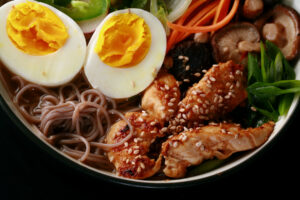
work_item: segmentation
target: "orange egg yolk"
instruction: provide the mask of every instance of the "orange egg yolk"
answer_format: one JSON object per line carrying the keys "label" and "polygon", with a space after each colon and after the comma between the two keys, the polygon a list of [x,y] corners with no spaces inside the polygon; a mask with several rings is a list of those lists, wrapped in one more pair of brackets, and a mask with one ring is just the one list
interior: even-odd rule
{"label": "orange egg yolk", "polygon": [[69,36],[66,28],[64,24],[58,16],[48,8],[40,4],[32,2],[27,1],[27,2],[19,4],[13,7],[8,16],[7,21],[7,25],[6,27],[8,36],[17,48],[28,54],[33,55],[46,55],[54,52],[61,48],[65,43]]}
{"label": "orange egg yolk", "polygon": [[135,14],[131,13],[124,13],[113,16],[105,22],[100,32],[96,46],[95,51],[103,62],[108,65],[112,67],[118,67],[120,68],[133,66],[141,62],[147,54],[150,48],[151,42],[151,35],[150,30],[144,19]]}

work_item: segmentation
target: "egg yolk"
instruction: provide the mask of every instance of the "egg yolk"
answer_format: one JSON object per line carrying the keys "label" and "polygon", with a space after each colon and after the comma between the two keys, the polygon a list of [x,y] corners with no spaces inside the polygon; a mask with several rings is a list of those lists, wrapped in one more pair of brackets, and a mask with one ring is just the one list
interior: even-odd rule
{"label": "egg yolk", "polygon": [[135,14],[131,13],[124,13],[113,16],[105,22],[100,32],[96,46],[95,51],[103,62],[108,65],[112,67],[118,67],[120,68],[133,66],[141,62],[147,54],[149,50],[151,42],[151,35],[150,30],[144,19]]}
{"label": "egg yolk", "polygon": [[32,2],[27,1],[27,2],[19,4],[13,7],[8,16],[7,21],[7,25],[6,27],[8,36],[17,48],[28,54],[33,55],[44,55],[52,53],[56,51],[62,47],[66,41],[69,36],[66,27],[58,16],[48,8],[40,4]]}

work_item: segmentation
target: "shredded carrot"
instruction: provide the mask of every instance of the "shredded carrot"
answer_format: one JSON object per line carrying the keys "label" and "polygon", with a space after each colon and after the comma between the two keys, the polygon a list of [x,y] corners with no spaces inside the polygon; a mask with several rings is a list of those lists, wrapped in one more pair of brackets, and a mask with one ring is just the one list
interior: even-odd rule
{"label": "shredded carrot", "polygon": [[[210,16],[215,13],[210,13],[210,11],[216,7],[218,3],[218,1],[213,1],[213,2],[209,4],[197,13],[186,25],[191,26],[192,26],[198,23],[198,26],[200,21],[201,25],[206,24],[202,22],[209,21],[211,18]],[[169,38],[167,46],[167,51],[176,43],[183,40],[183,38],[185,38],[190,35],[188,32],[188,34],[177,31],[173,31]],[[208,18],[209,16],[209,19],[209,20],[206,19]],[[207,17],[206,15],[208,14],[208,15]]]}
{"label": "shredded carrot", "polygon": [[[213,1],[204,0],[194,1],[192,3],[185,13],[175,23],[167,22],[167,25],[173,30],[168,38],[167,51],[168,51],[177,43],[183,40],[193,33],[204,32],[213,32],[223,27],[228,24],[235,15],[237,11],[239,3],[239,0],[235,0],[229,13],[228,13],[231,0],[217,0]],[[207,24],[212,21],[210,25]],[[204,3],[208,1],[205,5]],[[198,9],[199,11],[195,11]]]}
{"label": "shredded carrot", "polygon": [[226,17],[219,22],[215,24],[206,26],[200,26],[196,27],[190,26],[186,26],[175,24],[169,22],[167,23],[170,28],[178,31],[185,32],[193,33],[202,32],[206,32],[215,31],[221,28],[230,22],[231,20],[234,16],[237,11],[239,3],[239,0],[234,0],[234,3],[231,10]]}
{"label": "shredded carrot", "polygon": [[[217,9],[216,7],[214,8],[209,12],[200,20],[195,24],[196,26],[200,25],[204,25],[208,23],[208,22],[212,20],[215,15]],[[184,40],[186,38],[190,35],[192,34],[190,33],[185,33],[180,37],[180,41]]]}

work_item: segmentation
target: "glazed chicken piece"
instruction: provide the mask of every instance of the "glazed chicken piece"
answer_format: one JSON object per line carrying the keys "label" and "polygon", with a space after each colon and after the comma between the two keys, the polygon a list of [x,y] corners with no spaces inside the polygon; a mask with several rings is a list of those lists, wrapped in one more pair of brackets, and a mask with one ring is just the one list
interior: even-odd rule
{"label": "glazed chicken piece", "polygon": [[235,64],[231,61],[227,61],[229,62],[216,64],[210,69],[200,81],[188,90],[186,96],[179,104],[179,108],[178,112],[176,116],[177,120],[183,124],[186,122],[192,123],[191,122],[197,123],[198,122],[202,122],[206,120],[215,120],[219,118],[223,115],[231,111],[235,108],[247,98],[246,85],[246,77],[244,74],[244,66],[237,64]]}
{"label": "glazed chicken piece", "polygon": [[192,165],[199,165],[204,159],[211,159],[215,157],[219,159],[226,159],[232,154],[236,152],[248,150],[258,147],[267,141],[274,128],[275,123],[271,121],[256,128],[252,128],[242,129],[239,125],[227,123],[213,124],[185,131],[167,140],[162,146],[162,154],[165,159],[165,165],[164,172],[168,177],[177,178],[183,177],[186,172],[186,168]]}
{"label": "glazed chicken piece", "polygon": [[178,83],[174,77],[170,74],[163,72],[158,75],[158,76],[151,86],[147,88],[143,95],[141,107],[154,117],[161,121],[166,121],[172,118],[176,113],[178,108],[178,104],[180,100],[180,91],[178,85]]}
{"label": "glazed chicken piece", "polygon": [[[145,112],[130,112],[126,113],[125,117],[131,125],[133,129],[133,135],[130,139],[120,146],[111,149],[107,151],[108,158],[112,162],[115,167],[117,175],[124,177],[135,179],[144,179],[153,175],[160,169],[161,165],[161,156],[155,161],[154,159],[150,159],[147,155],[150,145],[154,142],[156,138],[164,136],[163,124]],[[119,142],[123,139],[130,133],[130,129],[128,125],[125,120],[120,120],[113,125],[110,130],[106,138],[106,143],[110,144],[114,144]]]}

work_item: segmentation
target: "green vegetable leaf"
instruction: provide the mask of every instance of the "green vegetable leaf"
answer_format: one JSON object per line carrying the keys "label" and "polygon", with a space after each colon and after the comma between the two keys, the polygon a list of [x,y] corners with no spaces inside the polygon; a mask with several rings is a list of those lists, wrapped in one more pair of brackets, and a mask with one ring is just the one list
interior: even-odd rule
{"label": "green vegetable leaf", "polygon": [[280,97],[279,107],[278,105],[278,110],[280,115],[286,115],[288,112],[294,98],[294,94],[287,94]]}
{"label": "green vegetable leaf", "polygon": [[279,52],[278,52],[275,58],[275,62],[274,64],[275,70],[274,79],[275,81],[279,81],[282,80],[283,76],[282,78],[283,72],[283,65],[282,58],[283,58],[281,53]]}
{"label": "green vegetable leaf", "polygon": [[262,80],[261,72],[259,67],[258,62],[256,57],[250,53],[248,55],[248,84],[251,84],[255,82],[261,82]]}
{"label": "green vegetable leaf", "polygon": [[165,3],[164,0],[150,0],[150,11],[153,15],[157,17],[163,25],[166,31],[167,32],[168,32],[167,19],[168,11]]}
{"label": "green vegetable leaf", "polygon": [[131,8],[137,8],[144,9],[146,7],[148,0],[132,0],[131,4]]}
{"label": "green vegetable leaf", "polygon": [[261,70],[262,78],[263,82],[269,82],[269,66],[270,64],[268,56],[267,56],[263,42],[260,43],[261,51]]}

